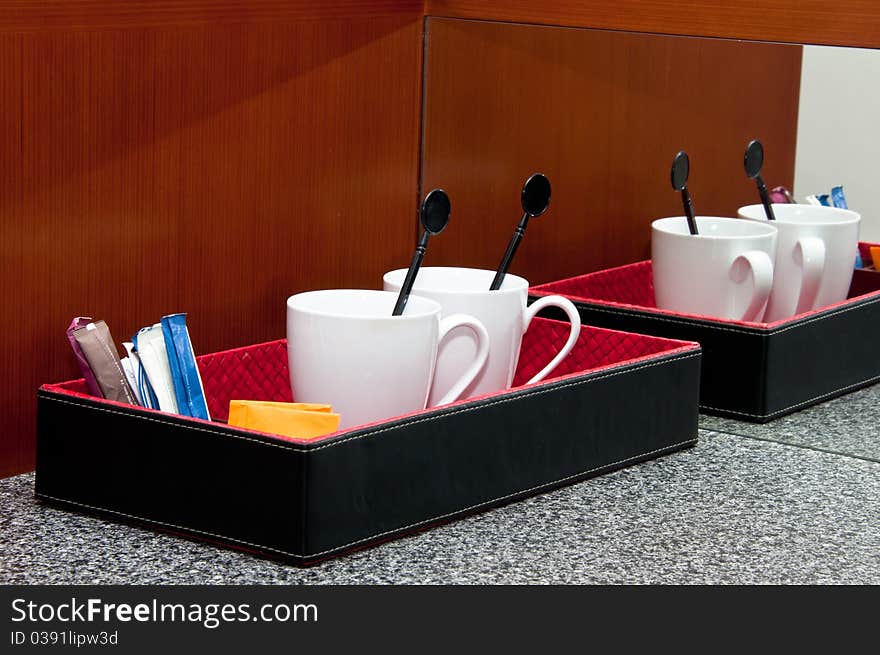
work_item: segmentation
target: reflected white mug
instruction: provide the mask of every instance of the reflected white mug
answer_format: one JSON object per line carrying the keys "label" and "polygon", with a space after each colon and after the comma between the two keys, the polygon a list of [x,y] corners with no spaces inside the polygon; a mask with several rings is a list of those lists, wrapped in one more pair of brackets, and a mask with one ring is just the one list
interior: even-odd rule
{"label": "reflected white mug", "polygon": [[740,217],[759,223],[772,225],[778,232],[773,286],[764,317],[764,322],[773,322],[845,300],[849,290],[858,246],[860,215],[856,212],[832,207],[792,204],[773,204],[775,221],[768,221],[762,204],[741,207],[738,212]]}
{"label": "reflected white mug", "polygon": [[392,316],[398,294],[374,290],[321,290],[292,295],[287,301],[288,360],[293,398],[298,402],[330,404],[341,416],[340,429],[390,418],[425,408],[433,379],[439,346],[455,328],[466,327],[477,345],[476,351],[443,397],[433,404],[444,404],[457,400],[486,363],[489,347],[488,334],[482,324],[473,317],[459,314],[441,318],[441,306],[433,300],[410,295],[405,312],[400,316]]}
{"label": "reflected white mug", "polygon": [[652,224],[652,265],[656,307],[679,312],[735,320],[758,321],[762,319],[773,281],[773,264],[776,248],[776,228],[767,225],[732,218],[700,216],[696,218],[699,234],[691,236],[685,216],[656,219]]}
{"label": "reflected white mug", "polygon": [[[466,398],[507,389],[512,383],[518,362],[522,338],[534,316],[546,306],[556,306],[563,310],[572,324],[568,340],[545,367],[527,383],[533,383],[544,379],[570,352],[579,337],[581,323],[578,311],[570,301],[560,296],[544,297],[527,307],[529,283],[523,278],[507,273],[500,290],[489,290],[496,271],[453,267],[422,267],[416,279],[413,292],[437,302],[442,306],[443,315],[462,313],[476,317],[487,329],[490,344],[487,364],[466,389],[462,397]],[[430,396],[430,403],[447,391],[473,358],[477,345],[470,334],[460,332],[441,344],[434,384]],[[383,280],[386,291],[398,292],[406,275],[406,268],[385,273]]]}

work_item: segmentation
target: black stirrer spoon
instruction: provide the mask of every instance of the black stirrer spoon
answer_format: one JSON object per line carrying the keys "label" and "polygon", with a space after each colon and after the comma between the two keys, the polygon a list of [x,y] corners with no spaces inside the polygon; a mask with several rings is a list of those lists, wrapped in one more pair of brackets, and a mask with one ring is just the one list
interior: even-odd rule
{"label": "black stirrer spoon", "polygon": [[687,187],[687,183],[689,175],[689,157],[685,151],[679,151],[675,156],[671,171],[671,181],[673,189],[681,192],[682,201],[687,220],[689,230],[691,235],[697,235],[698,232],[693,204]]}
{"label": "black stirrer spoon", "polygon": [[763,165],[764,155],[763,147],[760,141],[756,140],[752,140],[748,145],[744,157],[744,166],[746,174],[750,179],[755,179],[762,203],[768,220],[775,220],[775,216],[765,184],[760,174]]}
{"label": "black stirrer spoon", "polygon": [[425,196],[420,209],[420,218],[424,231],[420,239],[402,286],[392,316],[398,316],[403,314],[414,283],[426,251],[429,237],[438,234],[444,230],[448,223],[451,210],[451,204],[448,196],[443,189],[434,189]]}
{"label": "black stirrer spoon", "polygon": [[498,290],[501,286],[517,249],[524,235],[529,219],[543,214],[548,209],[551,193],[551,186],[547,177],[540,173],[535,173],[526,180],[521,193],[521,205],[524,212],[498,268],[495,276],[490,286],[490,290]]}

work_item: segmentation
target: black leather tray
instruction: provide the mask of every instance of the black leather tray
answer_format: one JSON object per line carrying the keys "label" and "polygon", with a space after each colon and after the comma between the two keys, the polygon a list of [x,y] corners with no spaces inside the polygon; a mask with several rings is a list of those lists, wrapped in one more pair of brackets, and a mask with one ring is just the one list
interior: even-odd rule
{"label": "black leather tray", "polygon": [[[680,314],[655,307],[650,260],[638,263],[534,287],[529,291],[532,300],[545,295],[558,294],[569,298],[578,308],[583,321],[591,325],[701,343],[703,350],[700,407],[702,412],[753,422],[763,423],[880,381],[880,340],[877,328],[880,323],[880,276],[856,275],[848,301],[775,323],[751,323]],[[540,315],[555,317],[559,315],[551,309]]]}
{"label": "black leather tray", "polygon": [[[585,327],[572,354],[562,363],[553,379],[343,432],[313,441],[296,440],[224,426],[230,398],[290,400],[284,340],[198,358],[214,423],[175,416],[89,397],[82,380],[41,387],[38,393],[36,496],[71,509],[140,524],[305,565],[694,445],[697,438],[697,407],[701,350],[699,345]],[[541,367],[567,335],[569,325],[537,318],[524,342],[515,384],[520,384]]]}

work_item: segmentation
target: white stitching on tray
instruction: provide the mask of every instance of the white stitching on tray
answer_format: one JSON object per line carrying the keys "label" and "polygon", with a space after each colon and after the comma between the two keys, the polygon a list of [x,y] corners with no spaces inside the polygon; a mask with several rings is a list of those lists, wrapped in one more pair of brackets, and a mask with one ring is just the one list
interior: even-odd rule
{"label": "white stitching on tray", "polygon": [[[280,444],[259,440],[231,433],[222,432],[191,425],[180,426],[174,422],[162,420],[133,413],[117,411],[101,407],[95,407],[89,406],[89,409],[102,412],[120,415],[130,418],[134,418],[169,426],[184,427],[188,430],[193,430],[252,442],[286,450],[294,450],[300,452],[305,452],[305,449],[300,449],[288,447]],[[53,395],[44,395],[44,399],[74,406],[79,408],[83,407],[82,403],[73,402],[59,398]]]}
{"label": "white stitching on tray", "polygon": [[[430,416],[411,420],[407,422],[355,435],[312,448],[298,448],[293,446],[254,439],[232,432],[222,432],[192,425],[182,426],[189,430],[194,430],[247,441],[295,452],[316,452],[323,449],[338,446],[346,442],[380,434],[392,430],[472,411],[529,397],[543,394],[560,389],[587,384],[600,380],[668,363],[699,357],[702,352],[690,352],[686,355],[651,362],[631,368],[613,371],[593,377],[575,380],[559,385],[549,385],[526,393],[510,394],[495,401],[473,405],[449,412],[440,411]],[[178,426],[177,423],[131,413],[95,406],[90,409],[158,423],[163,425]],[[62,399],[52,395],[45,395],[45,399],[82,408],[81,404]]]}
{"label": "white stitching on tray", "polygon": [[815,397],[776,411],[771,414],[762,415],[736,411],[720,408],[716,408],[701,404],[700,408],[731,414],[741,415],[756,418],[767,418],[776,417],[790,410],[809,404],[827,397],[839,394],[853,388],[861,386],[865,386],[874,382],[880,381],[880,376],[875,376],[850,385],[849,385]]}
{"label": "white stitching on tray", "polygon": [[789,326],[772,330],[764,330],[759,327],[752,328],[748,330],[716,325],[710,320],[707,326],[705,320],[697,319],[683,320],[660,317],[638,310],[613,310],[599,307],[589,302],[575,302],[576,305],[584,306],[588,310],[612,314],[620,316],[621,312],[629,314],[636,313],[641,317],[653,320],[667,322],[679,325],[685,325],[694,326],[694,321],[700,320],[699,326],[720,330],[744,334],[750,334],[765,337],[781,333],[817,321],[880,302],[880,296],[872,300],[861,303],[857,303],[826,314],[821,314],[805,320],[799,320]]}
{"label": "white stitching on tray", "polygon": [[547,487],[605,468],[627,463],[627,462],[689,444],[697,443],[697,439],[690,439],[637,455],[583,471],[555,480],[479,503],[441,515],[376,534],[319,552],[307,555],[283,550],[218,534],[142,517],[45,494],[37,493],[38,497],[59,501],[93,510],[97,510],[124,517],[221,539],[294,557],[318,557],[394,533],[408,530],[435,521],[444,519],[457,514],[469,511],[522,494],[526,494]]}

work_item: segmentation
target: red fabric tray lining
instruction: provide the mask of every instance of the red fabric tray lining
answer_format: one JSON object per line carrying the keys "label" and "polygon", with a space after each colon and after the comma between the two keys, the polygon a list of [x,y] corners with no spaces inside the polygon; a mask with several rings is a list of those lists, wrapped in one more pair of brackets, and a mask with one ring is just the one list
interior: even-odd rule
{"label": "red fabric tray lining", "polygon": [[[532,287],[529,292],[538,296],[560,294],[576,302],[594,303],[653,312],[661,315],[714,322],[723,325],[737,325],[754,328],[773,329],[814,314],[843,306],[851,302],[853,298],[828,306],[775,322],[767,323],[727,320],[706,316],[681,313],[657,308],[655,303],[651,260],[644,261]],[[864,296],[880,294],[880,284],[876,290]],[[862,243],[859,248],[864,251],[869,244]]]}
{"label": "red fabric tray lining", "polygon": [[[274,341],[205,355],[197,357],[211,416],[224,422],[228,416],[229,401],[233,399],[262,400],[288,402],[292,401],[288,373],[286,339]],[[579,338],[572,351],[555,370],[552,377],[531,386],[631,363],[660,355],[669,355],[698,348],[698,344],[606,329],[583,326]],[[565,342],[569,333],[569,323],[536,318],[524,337],[513,387],[519,387],[544,367]],[[84,380],[80,379],[60,383],[43,385],[41,390],[81,397],[127,408],[131,406],[96,398],[88,394]],[[502,393],[498,392],[477,398],[464,399],[458,403],[470,402]],[[389,417],[383,423],[403,417]],[[207,423],[198,419],[184,418],[201,423]],[[142,411],[163,413],[138,407]],[[276,435],[269,435],[275,438],[290,440]],[[326,435],[321,441],[335,435]]]}

